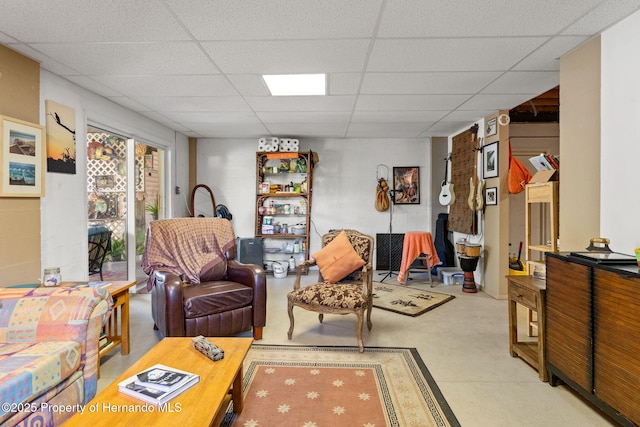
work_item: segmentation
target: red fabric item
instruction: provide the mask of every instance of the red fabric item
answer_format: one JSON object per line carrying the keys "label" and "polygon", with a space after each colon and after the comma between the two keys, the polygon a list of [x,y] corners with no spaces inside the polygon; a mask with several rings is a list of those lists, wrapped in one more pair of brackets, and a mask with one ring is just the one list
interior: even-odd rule
{"label": "red fabric item", "polygon": [[519,160],[512,156],[511,146],[509,141],[509,161],[508,184],[508,190],[510,194],[517,194],[523,191],[525,187],[530,181],[532,177],[531,173],[527,169]]}

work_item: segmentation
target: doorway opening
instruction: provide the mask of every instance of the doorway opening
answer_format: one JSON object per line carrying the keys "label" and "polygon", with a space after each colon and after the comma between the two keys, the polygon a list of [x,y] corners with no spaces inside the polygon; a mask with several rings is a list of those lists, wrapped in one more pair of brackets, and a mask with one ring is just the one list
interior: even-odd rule
{"label": "doorway opening", "polygon": [[151,221],[163,217],[164,205],[163,166],[163,150],[138,142],[116,133],[95,127],[89,126],[87,132],[87,187],[88,197],[87,206],[89,231],[89,240],[96,233],[108,234],[110,238],[107,244],[106,256],[98,263],[90,258],[89,280],[103,280],[108,281],[127,280],[139,283],[145,282],[147,277],[141,267],[141,259],[144,248],[147,224]]}

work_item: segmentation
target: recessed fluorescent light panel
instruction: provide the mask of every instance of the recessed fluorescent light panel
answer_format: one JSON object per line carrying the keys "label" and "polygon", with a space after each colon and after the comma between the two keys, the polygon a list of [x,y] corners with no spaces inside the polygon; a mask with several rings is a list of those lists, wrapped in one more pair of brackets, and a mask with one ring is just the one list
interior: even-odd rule
{"label": "recessed fluorescent light panel", "polygon": [[262,76],[272,96],[293,96],[316,95],[326,95],[326,74],[288,74],[286,75],[264,75]]}

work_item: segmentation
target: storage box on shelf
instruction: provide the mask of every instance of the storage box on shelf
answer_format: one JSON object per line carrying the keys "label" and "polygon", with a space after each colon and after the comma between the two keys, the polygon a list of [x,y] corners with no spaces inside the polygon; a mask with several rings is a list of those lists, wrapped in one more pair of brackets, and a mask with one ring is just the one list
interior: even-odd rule
{"label": "storage box on shelf", "polygon": [[272,264],[275,262],[285,264],[290,271],[297,265],[309,259],[309,249],[312,182],[314,156],[313,152],[257,152],[256,157],[256,193],[255,236],[262,238],[264,249],[263,263],[266,271],[273,272]]}

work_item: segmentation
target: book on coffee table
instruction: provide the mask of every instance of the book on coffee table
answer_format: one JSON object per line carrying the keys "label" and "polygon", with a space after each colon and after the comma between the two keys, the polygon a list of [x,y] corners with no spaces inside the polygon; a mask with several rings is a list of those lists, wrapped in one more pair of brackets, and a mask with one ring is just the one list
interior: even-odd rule
{"label": "book on coffee table", "polygon": [[166,366],[161,364],[157,364],[146,370],[126,379],[118,384],[119,391],[152,404],[162,404],[167,402],[199,382],[199,375]]}

